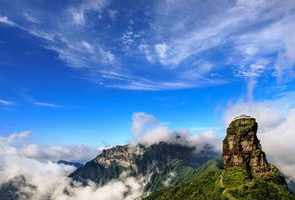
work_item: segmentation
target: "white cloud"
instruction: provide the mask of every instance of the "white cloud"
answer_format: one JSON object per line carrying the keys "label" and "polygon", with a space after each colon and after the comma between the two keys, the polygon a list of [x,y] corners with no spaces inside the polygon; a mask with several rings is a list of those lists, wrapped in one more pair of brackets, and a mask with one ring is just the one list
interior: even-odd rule
{"label": "white cloud", "polygon": [[[97,0],[86,0],[62,4],[62,9],[58,9],[52,14],[50,9],[41,6],[37,9],[29,2],[23,3],[19,12],[18,5],[0,6],[4,8],[7,7],[9,15],[0,17],[1,23],[13,24],[10,18],[18,22],[17,27],[35,36],[45,40],[44,47],[57,53],[59,58],[69,66],[83,72],[83,78],[99,82],[102,86],[133,90],[158,90],[190,88],[224,83],[233,77],[225,77],[221,71],[226,68],[233,68],[233,75],[241,75],[240,71],[246,76],[255,75],[255,80],[250,80],[252,88],[263,78],[265,73],[273,74],[282,79],[293,74],[295,61],[294,54],[294,22],[295,17],[292,11],[295,7],[294,1],[264,0],[246,2],[242,0],[232,2],[225,0],[218,1],[217,6],[205,1],[188,0],[184,2],[180,0],[166,1],[158,1],[153,5],[143,8],[142,15],[138,18],[138,12],[128,11],[128,20],[119,16],[123,13],[119,8],[115,10],[110,5],[113,1]],[[190,66],[200,59],[204,60],[208,63],[192,69]],[[259,60],[268,60],[268,65],[262,65]],[[113,73],[121,74],[119,82],[117,76],[112,76]],[[116,27],[119,21],[124,26],[120,28]],[[167,73],[167,77],[163,78],[160,74]],[[103,23],[112,20],[107,26]],[[132,58],[136,62],[129,62]],[[225,76],[231,76],[229,72]],[[216,74],[220,76],[210,76]]]}
{"label": "white cloud", "polygon": [[33,106],[34,105],[42,107],[57,108],[61,107],[61,106],[56,104],[45,102],[44,102],[37,101],[33,102]]}
{"label": "white cloud", "polygon": [[[265,0],[255,1],[248,1],[240,0],[232,2],[226,1],[218,1],[217,6],[205,1],[186,1],[175,0],[171,1],[160,1],[154,15],[154,19],[152,26],[154,27],[156,38],[161,38],[169,48],[165,52],[165,57],[156,57],[161,63],[171,66],[182,68],[187,62],[191,64],[193,60],[210,55],[222,54],[226,56],[221,66],[231,66],[234,72],[240,71],[234,75],[243,75],[248,83],[249,99],[251,99],[253,89],[260,79],[264,79],[266,73],[273,74],[275,70],[278,78],[285,80],[294,73],[295,67],[294,53],[295,49],[293,44],[295,40],[293,32],[295,16],[293,11],[295,7],[294,1]],[[214,72],[215,68],[211,68],[208,70]],[[262,60],[268,63],[258,63]],[[198,77],[197,69],[195,75],[194,77]],[[192,70],[186,72],[189,74]],[[192,76],[185,76],[189,78]]]}
{"label": "white cloud", "polygon": [[[50,162],[41,162],[36,160],[18,156],[11,156],[7,157],[0,157],[0,184],[19,176],[24,176],[27,184],[31,184],[37,188],[20,188],[23,192],[32,194],[31,200],[37,200],[49,199],[56,200],[74,200],[89,199],[112,200],[133,200],[139,197],[142,193],[142,185],[141,180],[130,177],[122,177],[118,180],[114,180],[102,187],[98,187],[93,183],[91,183],[87,186],[81,186],[80,184],[74,183],[67,177],[75,168]],[[66,189],[67,193],[64,192]]]}
{"label": "white cloud", "polygon": [[97,149],[84,145],[45,145],[31,144],[27,144],[18,149],[18,154],[29,158],[33,158],[39,160],[45,160],[56,161],[61,160],[72,161],[76,161],[84,163],[84,162],[88,161],[97,155],[100,151]]}
{"label": "white cloud", "polygon": [[249,78],[256,78],[260,76],[264,71],[269,63],[269,61],[264,59],[259,59],[261,60],[257,60],[256,62],[249,65],[242,65],[239,70],[238,73],[238,75],[243,76]]}
{"label": "white cloud", "polygon": [[156,144],[160,142],[177,143],[196,147],[197,150],[200,151],[207,145],[211,146],[215,151],[220,151],[221,147],[221,141],[213,131],[209,129],[201,133],[194,135],[185,129],[181,130],[173,130],[166,126],[162,124],[153,116],[146,113],[141,112],[137,113],[134,113],[132,119],[132,129],[134,134],[134,138],[135,142],[143,144],[148,145]]}
{"label": "white cloud", "polygon": [[135,140],[136,142],[141,143],[148,145],[154,144],[158,143],[162,141],[168,141],[172,136],[171,130],[168,129],[168,127],[164,126],[153,116],[149,114],[141,112],[137,113],[134,113],[132,119],[132,130],[134,134]]}
{"label": "white cloud", "polygon": [[[294,26],[291,20],[295,21],[291,11],[295,6],[294,2],[290,1],[268,1],[246,2],[242,0],[231,4],[226,1],[220,1],[217,7],[205,2],[190,1],[184,2],[176,0],[171,2],[164,1],[160,3],[158,12],[163,13],[155,18],[155,23],[159,28],[156,33],[165,36],[167,35],[170,48],[168,52],[169,57],[166,62],[172,64],[177,64],[191,56],[214,47],[218,47],[232,42],[237,46],[233,46],[233,50],[238,49],[248,54],[248,56],[267,51],[279,51],[283,49],[287,50],[288,48],[284,43],[284,35],[289,34]],[[241,40],[245,41],[244,45],[247,45],[247,48],[240,48]],[[197,8],[201,12],[195,12],[191,8]],[[179,13],[178,17],[174,16],[175,11]],[[264,12],[268,9],[271,9],[271,12]],[[206,14],[202,12],[202,9],[206,10]],[[291,12],[286,14],[287,10]],[[186,15],[191,17],[182,17]],[[259,27],[253,28],[259,24]],[[284,12],[285,16],[281,17]],[[272,47],[279,47],[277,49]]]}
{"label": "white cloud", "polygon": [[1,168],[0,173],[0,183],[6,182],[13,178],[21,175],[25,176],[29,184],[33,184],[33,185],[37,186],[37,191],[31,191],[34,193],[34,197],[32,199],[40,200],[49,194],[53,190],[58,186],[62,187],[66,182],[66,175],[70,173],[73,169],[72,167],[68,167],[56,164],[51,162],[45,163],[40,162],[35,160],[22,157],[14,156],[8,156],[10,157],[3,156],[5,157],[0,157],[1,161],[0,168]]}
{"label": "white cloud", "polygon": [[285,174],[289,176],[295,181],[295,171],[293,170],[295,165],[295,160],[293,155],[295,154],[295,132],[294,134],[295,126],[294,122],[295,118],[295,103],[294,105],[295,95],[293,94],[287,94],[289,95],[282,96],[272,100],[257,102],[252,102],[248,103],[244,102],[238,102],[234,104],[230,104],[225,114],[225,120],[227,125],[234,116],[242,114],[250,115],[256,118],[258,123],[258,137],[261,141],[263,149],[274,164],[278,166]]}
{"label": "white cloud", "polygon": [[9,19],[7,16],[0,16],[0,23],[6,24],[12,26],[16,26],[17,24]]}
{"label": "white cloud", "polygon": [[[122,34],[121,40],[122,44],[126,50],[126,52],[127,54],[135,43],[134,32],[130,30],[128,30]],[[142,48],[143,47],[144,49],[144,46],[140,47]]]}
{"label": "white cloud", "polygon": [[[63,9],[58,9],[52,14],[50,9],[40,6],[40,7],[32,9],[33,5],[29,2],[23,3],[21,8],[22,12],[19,11],[18,4],[11,4],[9,7],[9,13],[20,23],[16,24],[10,20],[9,16],[0,16],[0,23],[4,23],[17,26],[20,29],[44,40],[43,47],[49,50],[55,51],[58,55],[58,58],[65,62],[70,67],[82,69],[91,74],[99,75],[99,71],[116,63],[116,57],[111,50],[102,45],[101,39],[86,26],[76,26],[79,24],[84,25],[88,19],[87,16],[89,12],[99,12],[107,6],[109,2],[102,0],[88,0],[79,2],[71,4],[65,2]],[[88,21],[89,22],[94,23],[93,19]],[[6,7],[4,2],[2,7]]]}
{"label": "white cloud", "polygon": [[[74,167],[55,163],[61,159],[71,161],[77,161],[84,162],[93,158],[98,154],[98,150],[83,145],[77,146],[57,146],[43,145],[29,144],[23,140],[30,135],[29,131],[18,132],[5,137],[0,138],[0,185],[21,175],[25,177],[26,184],[35,186],[33,187],[18,188],[23,192],[32,194],[31,200],[40,200],[49,198],[53,200],[79,200],[85,198],[87,199],[97,195],[103,200],[108,200],[117,197],[113,199],[123,200],[124,192],[130,191],[130,195],[135,195],[135,190],[140,195],[139,189],[140,185],[135,185],[138,183],[136,179],[128,179],[128,178],[112,182],[104,187],[99,188],[95,185],[91,183],[88,187],[83,187],[79,185],[73,186],[71,181],[67,176],[75,169]],[[63,192],[66,190],[70,193],[70,197]],[[115,186],[121,187],[115,190],[111,190]],[[108,191],[112,193],[104,194]]]}
{"label": "white cloud", "polygon": [[[49,198],[53,200],[74,200],[89,199],[112,200],[134,200],[139,198],[143,193],[146,177],[130,177],[123,173],[120,177],[109,182],[105,185],[100,187],[91,182],[87,186],[83,186],[79,183],[73,182],[67,177],[74,169],[73,167],[55,163],[54,161],[61,159],[68,160],[73,160],[92,159],[97,153],[87,147],[71,146],[56,146],[29,144],[25,142],[20,142],[31,134],[28,130],[23,132],[15,133],[5,138],[0,138],[5,142],[0,142],[0,184],[4,183],[18,176],[24,176],[27,183],[36,187],[28,187],[20,188],[23,192],[32,194],[31,200],[40,200]],[[135,135],[136,141],[148,145],[162,141],[171,142],[178,142],[187,145],[195,145],[199,151],[203,149],[204,145],[209,144],[215,147],[220,145],[220,141],[213,132],[206,132],[203,134],[193,136],[184,130],[177,132],[173,131],[167,127],[162,125],[154,116],[142,112],[133,114],[133,123],[132,129]],[[176,139],[176,135],[181,135],[181,138]],[[17,145],[13,145],[17,142]]]}
{"label": "white cloud", "polygon": [[73,19],[74,22],[78,25],[84,25],[85,21],[84,16],[84,12],[80,10],[72,10],[71,12]]}
{"label": "white cloud", "polygon": [[109,9],[108,13],[109,13],[110,18],[113,20],[115,20],[117,15],[118,15],[118,11],[116,10]]}
{"label": "white cloud", "polygon": [[[147,79],[143,79],[139,77],[136,77],[130,76],[128,81],[127,82],[127,83],[122,84],[118,83],[114,84],[110,84],[106,87],[112,87],[121,89],[132,90],[152,91],[169,90],[175,90],[189,88],[193,88],[211,85],[224,84],[225,82],[224,80],[218,79],[208,79],[198,76],[197,76],[192,77],[188,78],[193,80],[183,80],[183,79],[172,81],[162,81],[160,80],[156,81],[152,81]],[[184,73],[180,75],[183,76],[187,78],[188,72]],[[197,80],[194,78],[198,78]]]}
{"label": "white cloud", "polygon": [[155,62],[154,61],[154,60],[150,46],[147,44],[140,44],[138,47],[138,48],[141,53],[142,51],[144,55],[147,60],[151,63]]}
{"label": "white cloud", "polygon": [[21,132],[13,133],[5,137],[0,137],[0,156],[18,156],[32,159],[40,161],[56,161],[60,160],[73,161],[84,162],[88,161],[94,157],[100,152],[98,149],[94,148],[84,145],[44,145],[28,143],[27,144],[26,139],[31,135],[31,131],[23,131]]}
{"label": "white cloud", "polygon": [[[198,60],[191,64],[191,65],[188,69],[183,72],[181,76],[185,78],[186,80],[190,80],[205,79],[203,76],[206,75],[211,72],[214,67],[216,67],[211,63],[207,61],[203,60]],[[206,80],[209,82],[210,82],[210,80]]]}
{"label": "white cloud", "polygon": [[86,22],[86,18],[87,12],[92,11],[99,11],[107,5],[107,1],[103,0],[88,0],[84,1],[76,7],[70,8],[70,12],[72,15],[73,20],[75,24],[80,25],[84,25]]}
{"label": "white cloud", "polygon": [[139,135],[143,132],[148,128],[153,128],[153,127],[158,125],[157,119],[153,116],[149,114],[142,112],[137,112],[139,113],[134,113],[132,117],[132,130],[135,135]]}
{"label": "white cloud", "polygon": [[85,41],[80,42],[82,43],[82,44],[88,51],[93,52],[94,51],[94,47],[92,45]]}
{"label": "white cloud", "polygon": [[4,99],[0,99],[0,107],[1,105],[4,106],[10,106],[14,105],[14,102],[5,100]]}
{"label": "white cloud", "polygon": [[[149,42],[151,38],[145,38],[147,33],[151,31],[148,26],[140,30],[135,29],[137,21],[131,18],[126,26],[126,30],[119,34],[122,38],[111,37],[113,28],[111,22],[106,28],[102,22],[107,19],[101,19],[107,16],[112,18],[112,20],[121,20],[120,17],[113,17],[121,14],[120,10],[115,11],[109,8],[110,1],[100,0],[87,0],[85,1],[80,1],[70,4],[66,3],[62,5],[62,9],[57,9],[53,15],[51,10],[39,5],[38,10],[29,2],[23,3],[21,8],[22,12],[19,12],[18,5],[11,4],[8,9],[11,15],[4,19],[6,20],[11,16],[19,22],[18,28],[44,40],[44,48],[56,52],[59,58],[70,67],[77,69],[82,73],[83,78],[97,82],[104,86],[132,90],[160,90],[189,88],[220,82],[197,77],[186,80],[186,76],[181,76],[181,72],[177,71],[173,72],[169,69],[165,69],[167,72],[172,74],[171,80],[154,79],[155,76],[147,78],[144,73],[134,73],[133,69],[140,68],[131,66],[134,63],[121,63],[126,60],[124,56],[131,56],[135,58],[131,51],[135,52],[135,56],[139,56],[143,53],[150,63],[151,71],[158,73],[159,66],[156,67],[152,66],[154,60],[161,57],[161,62],[166,63],[167,58],[170,46],[164,42],[154,44]],[[121,74],[119,82],[118,77],[112,76],[113,73]],[[2,7],[9,7],[4,4]],[[98,29],[93,27],[101,27]],[[116,43],[114,47],[113,41]],[[95,16],[102,16],[96,18]],[[106,71],[109,73],[107,76]]]}
{"label": "white cloud", "polygon": [[168,46],[164,43],[160,43],[155,45],[155,50],[158,55],[159,59],[160,57],[161,62],[165,62],[165,59],[167,55]]}
{"label": "white cloud", "polygon": [[24,16],[29,22],[37,24],[40,24],[41,22],[38,18],[33,16],[30,14],[26,12],[25,14],[24,12]]}
{"label": "white cloud", "polygon": [[248,101],[252,101],[253,99],[253,93],[259,77],[265,72],[269,64],[269,61],[265,59],[258,59],[255,63],[242,65],[239,68],[237,74],[239,76],[245,77],[245,78],[247,82],[247,97]]}
{"label": "white cloud", "polygon": [[[244,56],[243,62],[245,62],[248,66],[256,62],[261,59],[266,58],[270,64],[266,67],[270,70],[275,71],[277,76],[278,80],[282,80],[290,76],[290,72],[294,71],[295,63],[294,56],[291,56],[295,50],[295,48],[290,46],[295,41],[293,36],[289,34],[295,30],[295,26],[293,22],[295,17],[294,15],[287,15],[284,17],[276,20],[272,23],[257,30],[247,32],[243,34],[238,37],[236,37],[235,44],[239,53]],[[293,2],[293,4],[286,0],[286,4],[283,4],[277,7],[277,13],[285,6],[290,8],[287,9],[293,9],[295,5]],[[249,55],[249,48],[252,49]]]}
{"label": "white cloud", "polygon": [[[128,177],[122,174],[119,179],[113,180],[103,186],[99,187],[90,181],[88,186],[83,186],[79,183],[74,182],[67,176],[75,169],[74,167],[56,163],[55,161],[62,158],[68,160],[79,160],[79,158],[90,160],[98,153],[87,147],[83,146],[75,146],[69,147],[38,145],[31,144],[22,146],[14,146],[14,142],[23,139],[29,135],[28,131],[12,134],[6,138],[1,138],[0,147],[0,184],[6,183],[7,181],[14,180],[15,177],[24,176],[26,185],[31,185],[34,187],[23,187],[19,188],[23,193],[33,195],[29,198],[32,200],[41,200],[45,199],[58,200],[74,200],[89,199],[112,200],[132,200],[136,199],[142,194],[143,188],[143,179],[140,178]],[[90,158],[88,154],[94,154],[90,156]],[[67,193],[64,192],[66,189]]]}
{"label": "white cloud", "polygon": [[25,131],[23,131],[10,134],[8,137],[0,137],[0,142],[5,143],[3,144],[8,144],[12,142],[15,142],[17,140],[21,140],[26,138],[30,136],[31,135],[31,131],[27,130]]}

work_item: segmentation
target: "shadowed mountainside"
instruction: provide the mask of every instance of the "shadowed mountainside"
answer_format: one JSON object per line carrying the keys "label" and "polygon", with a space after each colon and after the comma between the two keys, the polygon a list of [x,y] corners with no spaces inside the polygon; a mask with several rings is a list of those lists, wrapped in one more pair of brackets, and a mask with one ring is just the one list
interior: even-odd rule
{"label": "shadowed mountainside", "polygon": [[113,148],[104,150],[103,152],[94,159],[87,163],[82,167],[78,169],[70,175],[74,180],[82,182],[85,184],[90,180],[100,185],[102,185],[113,179],[119,178],[122,173],[137,177],[144,177],[146,180],[145,191],[154,191],[158,190],[168,182],[173,185],[191,175],[195,168],[196,168],[218,155],[214,152],[210,146],[206,146],[200,151],[195,147],[193,147],[175,143],[169,143],[161,142],[150,146],[138,145],[134,146],[130,145],[117,146]]}

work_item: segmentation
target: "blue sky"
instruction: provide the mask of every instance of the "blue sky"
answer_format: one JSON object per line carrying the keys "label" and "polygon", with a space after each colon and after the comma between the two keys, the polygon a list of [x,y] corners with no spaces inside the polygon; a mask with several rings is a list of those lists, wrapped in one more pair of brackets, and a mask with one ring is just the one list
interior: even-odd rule
{"label": "blue sky", "polygon": [[175,129],[186,128],[196,132],[211,129],[222,135],[224,113],[228,106],[237,101],[265,101],[294,91],[295,43],[295,4],[293,0],[228,1],[170,0],[152,1],[80,0],[53,1],[37,0],[24,1],[16,0],[1,0],[0,6],[0,135],[23,130],[32,130],[33,134],[31,140],[37,143],[48,144],[87,144],[95,146],[125,143],[132,137],[131,129],[132,115],[137,112],[144,112],[154,115],[163,123]]}

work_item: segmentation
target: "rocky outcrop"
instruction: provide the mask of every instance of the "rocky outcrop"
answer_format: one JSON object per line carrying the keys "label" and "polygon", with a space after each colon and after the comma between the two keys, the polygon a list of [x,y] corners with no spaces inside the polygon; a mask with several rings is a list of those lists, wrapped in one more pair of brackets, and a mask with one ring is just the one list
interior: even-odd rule
{"label": "rocky outcrop", "polygon": [[17,176],[4,183],[1,185],[0,186],[0,200],[32,200],[33,198],[33,193],[37,191],[37,187],[33,185],[28,183],[25,177],[21,175],[22,176]]}
{"label": "rocky outcrop", "polygon": [[[210,159],[215,158],[217,155],[210,146],[206,146],[202,149],[195,150],[199,147],[193,147],[180,144],[174,144],[161,142],[150,146],[145,146],[140,144],[136,145],[122,145],[107,149],[106,149],[94,159],[88,162],[82,167],[73,172],[70,176],[75,180],[87,184],[88,180],[92,181],[99,185],[103,185],[113,179],[119,178],[123,174],[136,177],[147,177],[146,191],[154,190],[150,188],[156,188],[157,184],[161,178],[167,176],[171,173],[177,174],[174,169],[180,170],[178,171],[184,175],[185,169],[194,169]],[[175,175],[175,179],[180,176]]]}
{"label": "rocky outcrop", "polygon": [[233,119],[227,130],[226,136],[223,142],[223,154],[224,164],[217,161],[210,161],[193,173],[190,179],[187,179],[177,184],[176,186],[163,189],[153,193],[144,200],[193,200],[197,199],[208,200],[265,200],[295,200],[295,196],[288,188],[285,179],[276,167],[269,163],[266,158],[265,154],[262,150],[260,142],[257,137],[257,131],[258,125],[255,119],[249,116],[243,115]]}
{"label": "rocky outcrop", "polygon": [[224,165],[225,169],[233,167],[240,167],[244,168],[251,173],[252,176],[256,176],[269,177],[278,170],[270,164],[269,164],[263,151],[259,140],[257,137],[257,133],[258,125],[255,118],[245,115],[241,115],[241,116],[234,118],[227,129],[226,137],[223,141],[223,153]]}

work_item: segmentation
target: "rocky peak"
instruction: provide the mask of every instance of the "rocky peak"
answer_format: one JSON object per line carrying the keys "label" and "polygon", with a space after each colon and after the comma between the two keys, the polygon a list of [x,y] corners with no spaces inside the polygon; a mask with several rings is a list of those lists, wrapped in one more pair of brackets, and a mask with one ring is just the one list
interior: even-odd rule
{"label": "rocky peak", "polygon": [[144,150],[141,146],[121,145],[119,145],[113,148],[103,150],[103,152],[95,158],[95,162],[105,167],[109,167],[113,164],[115,163],[123,167],[135,169],[136,168],[135,163],[136,165],[135,161],[136,157],[142,154]]}
{"label": "rocky peak", "polygon": [[255,118],[245,115],[241,115],[241,116],[234,118],[227,129],[226,137],[223,141],[223,153],[224,165],[225,169],[233,167],[240,167],[244,168],[251,173],[252,176],[267,176],[273,172],[273,167],[267,161],[265,154],[262,149],[259,139],[257,137],[257,133],[258,125]]}
{"label": "rocky peak", "polygon": [[200,165],[217,156],[216,152],[209,146],[202,147],[202,149],[198,149],[198,147],[187,146],[182,144],[174,143],[159,142],[159,143],[146,146],[141,144],[133,145],[121,145],[106,149],[94,159],[86,163],[83,167],[79,168],[70,175],[74,180],[87,184],[88,180],[90,180],[100,185],[106,184],[108,182],[113,179],[119,178],[121,174],[137,177],[145,177],[148,183],[146,187],[147,191],[156,189],[158,184],[160,184],[159,180],[173,172],[181,174],[179,176],[175,175],[175,180],[180,177],[186,175],[179,169],[187,169],[191,170]]}

